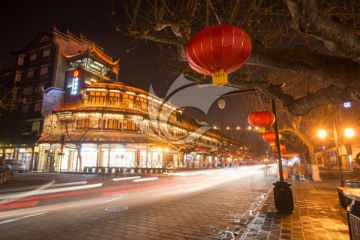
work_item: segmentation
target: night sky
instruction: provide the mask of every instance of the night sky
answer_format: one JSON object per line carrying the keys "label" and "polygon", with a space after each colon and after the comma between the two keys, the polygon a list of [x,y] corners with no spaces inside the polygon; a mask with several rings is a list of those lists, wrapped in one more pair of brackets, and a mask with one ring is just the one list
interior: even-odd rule
{"label": "night sky", "polygon": [[[0,58],[1,68],[12,66],[15,60],[9,51],[20,49],[24,47],[42,30],[51,32],[54,26],[64,33],[67,29],[76,36],[80,34],[104,48],[106,54],[116,59],[120,58],[120,68],[119,81],[147,90],[149,89],[149,83],[153,82],[156,88],[157,85],[161,86],[170,81],[161,75],[155,76],[158,70],[156,64],[160,56],[159,47],[152,43],[139,40],[134,43],[134,39],[121,32],[116,32],[111,20],[112,2],[108,0],[71,0],[52,0],[18,1],[17,0],[4,2],[0,8],[1,28],[1,39]],[[125,17],[121,23],[122,30],[126,30]],[[156,77],[158,84],[148,77],[153,75]],[[123,15],[121,8],[117,8],[117,15]],[[171,77],[175,80],[175,75]]]}
{"label": "night sky", "polygon": [[[80,34],[104,48],[106,54],[116,59],[120,58],[120,64],[119,81],[148,91],[151,83],[156,93],[161,97],[165,96],[166,91],[179,74],[172,72],[166,69],[167,74],[163,74],[162,66],[165,61],[166,56],[160,52],[159,47],[155,44],[149,41],[145,42],[141,40],[134,42],[134,38],[126,35],[122,32],[116,32],[114,27],[109,18],[112,14],[112,1],[108,0],[44,0],[22,1],[15,0],[11,1],[3,1],[0,8],[1,34],[0,61],[1,65],[1,69],[14,65],[15,61],[10,52],[25,47],[42,29],[50,33],[54,26],[64,33],[67,29],[76,36]],[[222,110],[219,109],[216,102],[212,106],[208,115],[203,114],[194,110],[188,111],[200,119],[208,122],[212,125],[224,125],[247,127],[247,113],[242,112],[244,108],[239,97],[226,97],[226,108]],[[116,8],[118,17],[125,14],[119,6],[122,1],[117,1],[119,5]],[[124,16],[120,23],[121,30],[126,31],[126,20]]]}

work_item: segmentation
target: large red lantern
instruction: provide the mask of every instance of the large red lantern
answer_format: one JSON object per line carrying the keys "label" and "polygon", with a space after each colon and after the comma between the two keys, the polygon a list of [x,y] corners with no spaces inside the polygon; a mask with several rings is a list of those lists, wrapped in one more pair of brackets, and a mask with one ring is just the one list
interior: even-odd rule
{"label": "large red lantern", "polygon": [[274,114],[268,111],[258,111],[251,113],[248,117],[248,123],[253,127],[257,127],[262,128],[269,127],[275,122],[275,118]]}
{"label": "large red lantern", "polygon": [[216,25],[205,28],[194,35],[189,42],[186,49],[186,57],[189,64],[192,69],[204,75],[212,75],[212,83],[218,85],[223,85],[227,84],[228,80],[227,74],[235,71],[243,66],[249,58],[252,47],[251,40],[245,31],[235,26],[226,24]]}

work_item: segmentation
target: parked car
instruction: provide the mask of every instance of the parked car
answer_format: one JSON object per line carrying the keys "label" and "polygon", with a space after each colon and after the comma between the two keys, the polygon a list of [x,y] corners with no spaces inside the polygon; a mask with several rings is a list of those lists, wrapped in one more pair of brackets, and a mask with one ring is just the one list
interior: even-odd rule
{"label": "parked car", "polygon": [[21,160],[13,159],[6,159],[5,164],[6,168],[10,170],[12,172],[18,172],[22,173],[23,172],[27,172],[28,169],[27,168],[26,164],[20,161]]}

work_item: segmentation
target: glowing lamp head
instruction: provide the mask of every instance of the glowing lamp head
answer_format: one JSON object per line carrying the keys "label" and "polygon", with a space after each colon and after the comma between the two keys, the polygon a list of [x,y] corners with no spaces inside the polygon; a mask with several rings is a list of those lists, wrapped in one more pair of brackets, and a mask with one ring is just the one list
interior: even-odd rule
{"label": "glowing lamp head", "polygon": [[218,105],[219,109],[224,109],[225,107],[225,100],[222,98],[221,97],[218,101]]}
{"label": "glowing lamp head", "polygon": [[350,128],[348,128],[344,130],[345,137],[350,138],[354,137],[355,133],[354,129]]}
{"label": "glowing lamp head", "polygon": [[73,77],[75,77],[75,78],[79,76],[79,71],[77,70],[76,69],[73,73]]}
{"label": "glowing lamp head", "polygon": [[326,130],[322,129],[320,129],[320,131],[319,129],[317,133],[319,138],[321,139],[325,139],[327,137],[327,133]]}

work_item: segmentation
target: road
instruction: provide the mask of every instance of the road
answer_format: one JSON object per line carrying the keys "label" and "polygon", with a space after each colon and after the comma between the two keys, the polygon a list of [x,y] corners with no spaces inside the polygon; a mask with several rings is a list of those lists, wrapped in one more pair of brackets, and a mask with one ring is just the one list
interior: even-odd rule
{"label": "road", "polygon": [[[242,229],[239,235],[245,230],[252,216],[272,189],[272,183],[275,179],[275,167],[271,169],[270,174],[266,177],[261,166],[245,166],[240,168],[205,170],[160,175],[128,176],[114,176],[108,175],[95,180],[69,181],[50,179],[41,179],[35,174],[16,174],[15,178],[22,179],[25,184],[8,189],[0,189],[0,239],[85,239],[89,240],[94,239],[234,239],[233,228]],[[32,185],[30,177],[35,178]]]}

